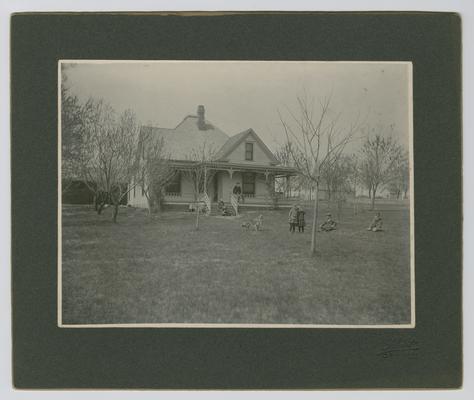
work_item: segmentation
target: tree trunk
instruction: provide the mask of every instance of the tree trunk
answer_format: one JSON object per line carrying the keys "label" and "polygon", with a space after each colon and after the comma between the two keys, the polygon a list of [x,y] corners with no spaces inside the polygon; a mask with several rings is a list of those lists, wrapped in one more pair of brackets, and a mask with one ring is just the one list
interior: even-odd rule
{"label": "tree trunk", "polygon": [[117,202],[119,201],[115,202],[114,206],[113,217],[113,222],[115,223],[117,222],[117,218],[119,207],[119,202]]}
{"label": "tree trunk", "polygon": [[100,203],[97,209],[98,216],[99,215],[101,215],[101,213],[103,210],[105,206],[105,201],[104,201]]}
{"label": "tree trunk", "polygon": [[315,256],[316,252],[316,234],[317,230],[318,210],[319,188],[319,184],[316,184],[315,193],[314,205],[313,210],[313,220],[311,238],[311,255]]}
{"label": "tree trunk", "polygon": [[375,206],[376,189],[375,186],[372,191],[372,195],[371,210],[374,210]]}
{"label": "tree trunk", "polygon": [[161,194],[159,194],[156,199],[155,202],[155,212],[161,213],[162,209],[162,198]]}
{"label": "tree trunk", "polygon": [[343,200],[338,198],[337,201],[337,207],[338,217],[338,221],[339,223],[342,219],[342,218]]}
{"label": "tree trunk", "polygon": [[357,215],[357,190],[355,186],[354,189],[354,215]]}
{"label": "tree trunk", "polygon": [[147,194],[146,192],[145,194],[147,198],[148,210],[148,215],[150,218],[152,214],[153,202],[151,198],[151,195]]}
{"label": "tree trunk", "polygon": [[195,203],[197,204],[196,209],[196,214],[195,229],[198,230],[199,230],[199,218],[200,210],[199,203]]}

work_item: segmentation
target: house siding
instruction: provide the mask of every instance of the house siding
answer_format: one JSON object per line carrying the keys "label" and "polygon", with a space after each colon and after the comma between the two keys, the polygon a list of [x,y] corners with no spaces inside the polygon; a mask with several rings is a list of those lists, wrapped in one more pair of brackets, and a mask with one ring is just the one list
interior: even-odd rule
{"label": "house siding", "polygon": [[[173,196],[165,195],[163,200],[165,204],[168,203],[190,203],[194,201],[194,196],[193,181],[188,177],[182,174],[181,179],[181,192],[180,196]],[[134,207],[143,208],[147,208],[148,204],[146,196],[142,195],[142,191],[141,186],[137,186],[135,190],[135,196],[132,189],[129,194],[129,200],[128,204]],[[211,200],[213,198],[214,190],[211,183],[208,189],[208,194]]]}
{"label": "house siding", "polygon": [[135,207],[146,208],[148,207],[146,196],[142,194],[142,190],[141,186],[137,186],[129,192],[129,195],[128,204]]}
{"label": "house siding", "polygon": [[[248,204],[265,204],[269,202],[268,196],[268,192],[264,174],[257,174],[255,182],[255,197],[246,197],[244,201]],[[235,172],[231,179],[228,173],[220,173],[221,177],[221,181],[220,186],[222,189],[222,194],[221,198],[226,202],[229,202],[235,185],[238,181],[242,185],[242,173],[238,172]]]}
{"label": "house siding", "polygon": [[[235,162],[252,165],[252,164],[261,165],[270,165],[271,161],[268,156],[263,150],[260,146],[258,142],[250,136],[247,139],[242,141],[226,158],[231,162]],[[245,143],[253,143],[253,161],[245,160],[245,159]]]}

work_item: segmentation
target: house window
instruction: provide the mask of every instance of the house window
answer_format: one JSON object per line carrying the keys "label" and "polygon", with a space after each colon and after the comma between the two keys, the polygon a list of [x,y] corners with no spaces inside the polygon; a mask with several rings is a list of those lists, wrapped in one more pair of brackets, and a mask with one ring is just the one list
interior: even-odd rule
{"label": "house window", "polygon": [[256,176],[255,178],[255,173],[244,173],[242,174],[242,178],[243,186],[242,184],[243,195],[255,195],[255,182]]}
{"label": "house window", "polygon": [[245,160],[252,161],[253,161],[253,143],[245,143]]}
{"label": "house window", "polygon": [[178,196],[181,194],[181,173],[177,172],[173,177],[171,181],[166,185],[165,191],[167,195],[171,195]]}

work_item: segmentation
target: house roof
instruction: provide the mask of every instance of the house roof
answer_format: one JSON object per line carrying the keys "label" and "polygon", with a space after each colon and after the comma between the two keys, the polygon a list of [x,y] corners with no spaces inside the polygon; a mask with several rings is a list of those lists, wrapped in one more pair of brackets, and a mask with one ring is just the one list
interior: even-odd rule
{"label": "house roof", "polygon": [[208,120],[204,120],[204,126],[199,126],[198,122],[199,118],[195,115],[187,115],[174,129],[146,126],[142,126],[139,134],[148,136],[153,140],[163,139],[164,143],[165,151],[170,158],[174,160],[189,160],[193,151],[197,149],[201,149],[206,145],[206,151],[214,153],[213,160],[218,161],[227,161],[226,158],[238,145],[250,135],[258,142],[262,150],[266,153],[272,164],[278,164],[278,160],[253,130],[254,129],[248,129],[230,137]]}
{"label": "house roof", "polygon": [[216,151],[222,147],[229,139],[228,135],[205,119],[205,129],[201,130],[198,126],[198,117],[193,115],[189,115],[178,124],[176,128],[172,129],[144,126],[140,129],[142,133],[150,133],[152,138],[156,140],[163,138],[165,146],[165,150],[169,155],[171,159],[182,160],[188,159],[194,150],[206,146],[210,150]]}

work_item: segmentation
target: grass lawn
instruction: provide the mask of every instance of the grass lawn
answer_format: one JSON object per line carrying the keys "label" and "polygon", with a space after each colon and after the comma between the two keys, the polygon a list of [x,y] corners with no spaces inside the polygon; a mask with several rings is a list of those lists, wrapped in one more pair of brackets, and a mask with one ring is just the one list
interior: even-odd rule
{"label": "grass lawn", "polygon": [[267,323],[328,324],[405,324],[410,322],[409,214],[408,207],[394,206],[379,206],[384,220],[384,232],[375,233],[365,230],[374,214],[366,211],[354,216],[349,208],[344,211],[337,231],[317,234],[319,255],[309,257],[311,233],[311,212],[308,208],[306,233],[291,234],[288,229],[287,210],[258,212],[264,214],[264,230],[259,232],[248,231],[241,227],[242,222],[256,216],[257,212],[248,212],[240,218],[202,217],[199,231],[194,230],[194,214],[174,211],[165,212],[152,220],[143,209],[121,208],[117,225],[111,222],[109,209],[99,216],[87,206],[63,206],[63,220],[62,307],[64,324],[130,323]]}

